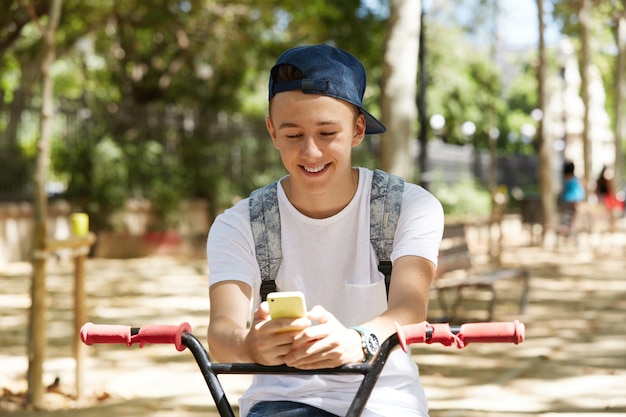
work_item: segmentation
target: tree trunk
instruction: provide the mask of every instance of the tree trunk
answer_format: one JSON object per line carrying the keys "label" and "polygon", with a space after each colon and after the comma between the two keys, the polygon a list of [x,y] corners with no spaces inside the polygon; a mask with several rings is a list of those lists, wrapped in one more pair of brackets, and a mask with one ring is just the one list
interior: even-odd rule
{"label": "tree trunk", "polygon": [[391,0],[387,42],[384,59],[382,102],[382,120],[389,130],[382,136],[381,147],[381,169],[401,176],[412,182],[414,171],[414,157],[411,145],[415,139],[416,133],[414,128],[417,114],[416,97],[416,79],[417,75],[421,4],[420,0]]}
{"label": "tree trunk", "polygon": [[584,170],[583,174],[584,184],[587,191],[587,197],[589,194],[589,188],[591,176],[591,171],[592,153],[590,138],[590,97],[589,93],[590,73],[591,58],[590,47],[590,24],[592,3],[591,0],[582,0],[579,12],[580,31],[581,41],[581,94],[584,106],[584,110],[583,129],[582,133]]}
{"label": "tree trunk", "polygon": [[538,123],[537,135],[539,158],[539,172],[540,188],[543,216],[542,234],[544,238],[549,226],[553,224],[556,211],[556,203],[554,194],[552,161],[554,156],[552,140],[550,135],[545,135],[544,120],[546,101],[546,66],[545,29],[543,0],[536,0],[538,13],[539,33],[539,63],[537,71],[538,85],[538,108],[541,112],[542,116]]}
{"label": "tree trunk", "polygon": [[420,17],[419,46],[418,57],[419,79],[418,96],[417,103],[419,119],[419,135],[418,139],[419,145],[419,151],[418,162],[420,175],[419,176],[420,185],[426,189],[430,189],[431,174],[429,170],[428,159],[428,120],[426,95],[427,87],[427,70],[425,65],[426,47],[425,42],[424,11],[422,6]]}
{"label": "tree trunk", "polygon": [[617,51],[615,81],[615,133],[615,165],[614,169],[615,173],[614,184],[616,190],[621,190],[623,185],[623,147],[623,142],[625,134],[626,120],[624,101],[626,98],[626,81],[624,73],[626,72],[626,0],[622,0],[622,5],[620,11],[615,10],[615,32]]}
{"label": "tree trunk", "polygon": [[[500,265],[502,248],[501,246],[503,233],[501,217],[498,214],[502,205],[498,203],[499,195],[497,180],[498,139],[499,133],[497,117],[495,105],[492,101],[486,110],[489,129],[488,133],[489,137],[488,145],[489,151],[489,162],[488,185],[491,198],[491,203],[489,225],[490,234],[495,224],[498,228],[498,234],[500,238],[496,241],[489,235],[489,259],[492,264]],[[490,47],[490,54],[491,62],[496,63],[497,59],[498,23],[498,17],[500,13],[500,7],[497,1],[493,1],[491,5],[492,9],[492,19]]]}
{"label": "tree trunk", "polygon": [[45,281],[46,273],[46,246],[47,230],[46,225],[47,209],[46,180],[50,162],[50,142],[52,134],[53,99],[53,81],[50,74],[50,70],[55,58],[55,36],[61,12],[62,0],[53,0],[50,4],[50,10],[47,26],[41,30],[44,44],[44,52],[41,69],[42,104],[40,126],[40,135],[37,147],[37,155],[35,172],[33,180],[34,196],[34,252],[32,257],[33,269],[31,288],[31,299],[28,352],[29,365],[28,370],[28,385],[27,400],[30,405],[37,409],[44,408],[43,399],[44,389],[43,378],[43,366],[46,348],[46,311],[47,293]]}

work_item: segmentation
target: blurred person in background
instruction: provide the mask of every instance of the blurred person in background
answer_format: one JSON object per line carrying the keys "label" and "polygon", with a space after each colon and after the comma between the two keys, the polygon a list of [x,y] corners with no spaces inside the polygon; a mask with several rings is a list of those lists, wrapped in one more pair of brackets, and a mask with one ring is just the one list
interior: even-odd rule
{"label": "blurred person in background", "polygon": [[604,165],[597,179],[595,191],[598,199],[598,203],[606,208],[609,214],[611,232],[615,230],[615,221],[616,217],[621,217],[624,213],[624,205],[623,196],[621,200],[616,193],[614,187],[614,170]]}
{"label": "blurred person in background", "polygon": [[571,161],[565,161],[563,168],[563,187],[561,195],[559,207],[560,219],[560,225],[563,233],[569,235],[574,230],[577,218],[580,216],[580,204],[584,202],[586,198],[586,193],[582,183],[579,178],[575,175],[575,164]]}

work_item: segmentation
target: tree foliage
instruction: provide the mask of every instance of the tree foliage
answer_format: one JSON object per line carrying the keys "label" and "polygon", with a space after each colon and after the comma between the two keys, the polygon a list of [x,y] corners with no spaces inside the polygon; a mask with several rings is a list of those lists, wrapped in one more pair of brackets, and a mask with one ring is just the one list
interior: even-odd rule
{"label": "tree foliage", "polygon": [[[613,85],[615,81],[614,61],[616,52],[614,34],[615,21],[614,19],[615,7],[619,7],[620,1],[589,0],[591,4],[591,29],[590,38],[591,62],[600,69],[607,94],[607,110],[612,117],[616,116],[613,111],[615,98]],[[581,54],[579,11],[583,0],[574,0],[572,1],[553,1],[553,15],[563,34],[570,37],[579,55]],[[618,10],[623,10],[625,6],[623,2]]]}
{"label": "tree foliage", "polygon": [[[53,154],[53,177],[69,186],[65,195],[74,205],[91,213],[97,228],[111,227],[106,220],[128,197],[150,199],[165,221],[181,198],[206,198],[215,212],[261,184],[282,175],[283,169],[265,131],[267,72],[279,54],[288,47],[306,43],[331,43],[358,55],[367,67],[369,80],[365,106],[378,114],[388,7],[387,1],[269,0],[261,2],[250,0],[193,0],[165,1],[66,0],[57,35],[57,62],[53,68],[58,115],[56,121]],[[461,125],[469,119],[478,127],[473,140],[478,147],[487,148],[489,127],[496,123],[500,131],[500,149],[505,152],[513,150],[507,138],[530,120],[530,112],[537,104],[532,50],[514,79],[505,80],[488,48],[479,47],[466,36],[473,29],[488,26],[498,3],[491,0],[463,0],[474,12],[460,25],[454,12],[445,16],[429,13],[426,28],[429,115],[440,112],[447,120],[443,138],[450,143],[464,143]],[[32,12],[45,20],[48,0],[3,0],[3,10],[9,10],[0,17],[0,84],[2,88],[0,122],[0,158],[7,175],[1,176],[0,187],[4,190],[17,185],[27,189],[26,174],[32,167],[33,133],[29,127],[40,104],[33,98],[42,44],[35,35]],[[576,37],[575,6],[570,2],[553,0],[554,13],[566,33]],[[367,165],[376,165],[376,144],[369,143],[357,150],[356,157]],[[606,2],[599,2],[594,12],[601,23],[606,17]],[[598,43],[603,45],[608,32],[598,25]],[[611,73],[608,57],[602,55],[608,64],[598,64],[605,75]],[[521,151],[535,152],[531,145]]]}
{"label": "tree foliage", "polygon": [[[384,20],[353,0],[338,3],[324,0],[309,2],[240,0],[235,2],[211,1],[69,1],[65,5],[58,33],[59,61],[55,68],[55,80],[65,128],[56,139],[53,166],[56,176],[68,184],[66,196],[75,205],[93,214],[96,227],[106,227],[106,220],[129,196],[149,199],[164,221],[182,198],[207,198],[215,209],[229,203],[231,196],[243,194],[282,171],[275,155],[264,131],[264,118],[267,100],[264,93],[268,69],[279,53],[295,44],[329,42],[357,54],[374,67],[381,60]],[[2,80],[14,92],[31,88],[26,66],[39,47],[35,39],[28,36],[29,18],[17,0],[10,4],[13,31],[0,32],[0,45],[11,52],[10,58],[2,60],[4,68],[16,62],[13,79],[3,75]],[[19,115],[37,104],[25,97]],[[38,14],[45,15],[47,2],[34,3]],[[114,162],[102,155],[106,149],[114,151]],[[11,138],[17,143],[17,129]]]}
{"label": "tree foliage", "polygon": [[464,36],[461,30],[431,23],[427,28],[427,39],[434,39],[437,43],[432,42],[428,49],[428,60],[429,86],[427,90],[427,100],[430,105],[430,114],[442,114],[447,122],[442,136],[446,142],[461,144],[468,140],[460,130],[464,122],[471,120],[478,128],[472,142],[481,148],[487,148],[490,121],[485,109],[492,106],[503,119],[507,109],[502,94],[501,75],[498,68],[492,63],[486,52],[475,49]]}

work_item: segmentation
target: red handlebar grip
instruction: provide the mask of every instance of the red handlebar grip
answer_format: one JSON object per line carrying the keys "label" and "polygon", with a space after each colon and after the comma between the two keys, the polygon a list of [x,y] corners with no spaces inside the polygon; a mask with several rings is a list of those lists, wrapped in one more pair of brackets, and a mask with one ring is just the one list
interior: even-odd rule
{"label": "red handlebar grip", "polygon": [[123,343],[130,347],[131,341],[131,327],[122,325],[99,325],[88,322],[81,327],[80,334],[81,341],[87,345],[110,343],[113,344],[119,344]]}
{"label": "red handlebar grip", "polygon": [[425,343],[430,344],[435,343],[439,343],[445,346],[450,346],[456,341],[458,345],[459,340],[457,336],[453,333],[449,323],[433,323],[424,322],[420,323],[402,326],[397,326],[397,331],[399,339],[400,345],[407,352],[407,346],[416,343]]}
{"label": "red handlebar grip", "polygon": [[137,334],[132,337],[133,342],[139,342],[141,347],[148,343],[157,344],[174,344],[177,350],[181,351],[185,349],[181,339],[183,332],[191,333],[191,326],[185,322],[178,326],[168,325],[154,325],[142,326]]}
{"label": "red handlebar grip", "polygon": [[466,345],[473,342],[488,343],[510,343],[519,344],[524,340],[525,334],[525,329],[524,324],[517,321],[511,322],[472,323],[467,323],[460,326],[460,330],[458,334],[459,339]]}
{"label": "red handlebar grip", "polygon": [[427,342],[427,328],[430,326],[428,322],[424,321],[424,322],[402,326],[396,323],[396,329],[400,345],[402,349],[406,352],[408,350],[408,346],[415,343],[423,343]]}
{"label": "red handlebar grip", "polygon": [[468,344],[473,342],[492,343],[511,343],[520,344],[524,339],[525,325],[518,321],[508,322],[468,323],[452,329],[448,323],[436,323],[432,324],[427,322],[401,326],[396,324],[397,332],[399,343],[403,350],[407,351],[408,346],[415,343],[439,343],[445,346],[450,346],[455,343],[459,348],[463,348]]}
{"label": "red handlebar grip", "polygon": [[82,342],[88,345],[99,343],[123,343],[129,346],[135,343],[139,343],[141,348],[147,343],[154,344],[174,344],[177,350],[181,351],[185,349],[182,339],[182,333],[185,332],[191,333],[191,326],[186,322],[177,326],[171,325],[149,325],[140,327],[136,334],[132,334],[131,327],[122,325],[98,325],[91,323],[86,323],[81,329],[80,336]]}

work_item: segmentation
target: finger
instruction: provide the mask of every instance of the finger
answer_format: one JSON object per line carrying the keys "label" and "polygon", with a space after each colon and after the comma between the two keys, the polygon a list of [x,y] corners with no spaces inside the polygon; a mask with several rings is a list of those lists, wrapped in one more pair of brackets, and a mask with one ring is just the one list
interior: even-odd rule
{"label": "finger", "polygon": [[313,362],[317,361],[321,356],[330,354],[335,350],[339,349],[339,344],[334,338],[325,336],[323,337],[304,336],[308,330],[295,336],[292,346],[292,351],[286,359],[295,362],[303,360]]}
{"label": "finger", "polygon": [[321,306],[320,305],[316,305],[308,312],[307,316],[311,321],[315,321],[321,323],[326,323],[336,318],[328,311]]}
{"label": "finger", "polygon": [[312,343],[326,338],[331,334],[332,328],[325,324],[319,324],[307,328],[295,335],[293,341],[293,350],[299,350],[307,347]]}
{"label": "finger", "polygon": [[295,319],[287,318],[282,319],[275,319],[271,320],[267,323],[268,329],[273,333],[292,333],[290,341],[295,335],[308,328],[311,324],[310,320],[303,318]]}
{"label": "finger", "polygon": [[250,345],[251,352],[254,362],[264,365],[280,365],[285,363],[284,357],[292,351],[292,343],[295,332],[286,332],[280,333],[276,332],[277,325],[271,321],[266,321],[258,326],[254,331]]}
{"label": "finger", "polygon": [[291,351],[289,354],[284,357],[285,363],[289,366],[301,369],[317,369],[335,367],[342,365],[341,356],[338,351],[331,349],[326,349],[318,352],[312,343],[308,350]]}

